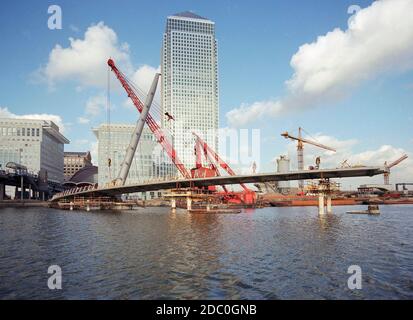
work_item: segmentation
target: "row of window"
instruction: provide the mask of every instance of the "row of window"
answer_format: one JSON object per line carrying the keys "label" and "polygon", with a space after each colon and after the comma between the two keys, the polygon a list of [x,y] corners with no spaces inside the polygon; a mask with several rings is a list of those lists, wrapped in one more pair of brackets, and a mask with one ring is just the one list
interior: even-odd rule
{"label": "row of window", "polygon": [[38,128],[29,128],[3,127],[1,128],[0,129],[0,135],[5,136],[25,136],[30,137],[28,136],[33,136],[39,137],[40,135],[40,129]]}
{"label": "row of window", "polygon": [[168,19],[167,26],[167,32],[176,31],[196,32],[203,33],[213,33],[214,31],[214,25],[209,23],[203,23],[192,21],[178,20],[172,19]]}

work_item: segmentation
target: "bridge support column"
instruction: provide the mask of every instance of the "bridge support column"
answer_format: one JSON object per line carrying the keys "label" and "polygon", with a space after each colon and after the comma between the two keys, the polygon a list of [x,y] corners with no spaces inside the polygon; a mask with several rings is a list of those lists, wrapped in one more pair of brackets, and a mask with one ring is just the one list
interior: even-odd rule
{"label": "bridge support column", "polygon": [[318,207],[319,215],[323,215],[325,214],[324,207],[324,193],[320,192],[319,191],[318,198]]}
{"label": "bridge support column", "polygon": [[188,211],[192,209],[192,199],[189,195],[189,197],[187,197],[187,209]]}
{"label": "bridge support column", "polygon": [[70,211],[73,211],[73,202],[70,202]]}
{"label": "bridge support column", "polygon": [[332,213],[332,201],[330,193],[329,195],[328,193],[327,198],[326,205],[327,213]]}
{"label": "bridge support column", "polygon": [[171,200],[171,209],[174,210],[176,209],[176,200],[177,199],[173,198]]}
{"label": "bridge support column", "polygon": [[21,192],[20,194],[21,202],[25,201],[24,200],[24,189],[23,180],[23,176],[21,176],[21,190],[20,188]]}
{"label": "bridge support column", "polygon": [[87,212],[91,211],[90,210],[90,202],[91,201],[87,200],[86,209]]}
{"label": "bridge support column", "polygon": [[5,196],[5,184],[0,184],[0,201],[4,200]]}

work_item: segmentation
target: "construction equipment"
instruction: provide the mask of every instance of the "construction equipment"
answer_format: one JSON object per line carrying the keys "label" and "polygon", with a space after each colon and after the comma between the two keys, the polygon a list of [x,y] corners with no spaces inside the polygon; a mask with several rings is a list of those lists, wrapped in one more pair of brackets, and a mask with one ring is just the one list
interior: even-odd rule
{"label": "construction equipment", "polygon": [[135,153],[137,147],[145,124],[149,115],[149,111],[156,92],[156,89],[160,74],[156,72],[154,79],[142,110],[141,115],[132,134],[130,143],[126,151],[126,154],[117,177],[114,182],[114,184],[119,185],[125,185],[125,184]]}
{"label": "construction equipment", "polygon": [[[298,132],[298,137],[291,135],[287,132],[282,133],[281,136],[285,137],[287,139],[296,140],[297,142],[297,152],[298,166],[298,170],[304,170],[304,158],[303,154],[304,144],[305,143],[316,146],[317,147],[331,151],[336,152],[336,150],[332,148],[314,141],[309,140],[302,137],[302,130],[303,130],[300,126]],[[299,184],[299,189],[303,189],[304,185],[304,181],[300,179]]]}
{"label": "construction equipment", "polygon": [[[157,123],[149,113],[146,118],[146,122],[148,126],[154,135],[156,139],[161,145],[178,170],[184,178],[189,179],[192,177],[185,167],[178,157],[176,152],[172,145],[167,138],[165,134]],[[142,103],[134,90],[130,80],[116,67],[115,62],[110,58],[107,63],[115,74],[118,79],[125,90],[128,96],[131,100],[141,114],[144,107]]]}
{"label": "construction equipment", "polygon": [[[206,176],[221,176],[217,164],[223,169],[231,176],[237,175],[230,167],[210,146],[195,133],[192,134],[195,136],[196,142],[195,147],[196,163],[196,167],[193,169],[191,171],[193,177],[198,177],[206,173]],[[224,192],[224,196],[228,202],[242,202],[246,204],[252,204],[256,202],[256,193],[248,188],[246,185],[241,183],[241,187],[243,188],[243,192],[229,192],[227,188],[223,185]],[[209,168],[202,167],[201,157],[201,149],[206,159],[209,163]]]}
{"label": "construction equipment", "polygon": [[[109,58],[108,64],[122,85],[135,106],[142,115],[140,119],[144,119],[150,129],[167,154],[184,178],[188,179],[205,176],[219,176],[220,174],[217,166],[213,162],[217,162],[221,168],[231,175],[235,175],[235,172],[231,169],[227,163],[220,158],[218,154],[207,145],[200,137],[195,134],[197,141],[195,148],[197,155],[196,168],[191,170],[191,175],[178,157],[175,150],[160,127],[150,114],[148,108],[152,102],[156,87],[155,81],[157,77],[155,77],[150,93],[144,106],[135,91],[131,82],[116,66],[113,60]],[[118,177],[118,181],[123,185],[130,167],[131,160],[136,149],[135,143],[140,139],[137,134],[143,126],[138,123],[132,138],[131,143],[128,148],[127,156],[122,164]],[[244,190],[239,199],[242,203],[253,204],[256,200],[256,196],[255,192],[248,189],[244,184],[240,184]],[[205,156],[210,161],[210,168],[203,168],[201,162],[201,148]],[[224,186],[225,197],[232,197],[236,198],[236,193],[230,193]]]}
{"label": "construction equipment", "polygon": [[345,159],[345,160],[341,162],[340,167],[341,168],[351,168],[351,166],[348,161],[348,159]]}
{"label": "construction equipment", "polygon": [[390,184],[389,180],[390,176],[390,169],[395,166],[402,162],[404,160],[408,158],[407,154],[405,154],[398,159],[394,161],[388,165],[386,160],[385,164],[384,162],[384,166],[387,172],[384,173],[384,183],[385,185],[389,185]]}

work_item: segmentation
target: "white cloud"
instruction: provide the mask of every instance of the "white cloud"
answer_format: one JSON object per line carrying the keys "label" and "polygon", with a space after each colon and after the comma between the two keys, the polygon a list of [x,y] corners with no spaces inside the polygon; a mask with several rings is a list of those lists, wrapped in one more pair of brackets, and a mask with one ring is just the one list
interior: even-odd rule
{"label": "white cloud", "polygon": [[[399,158],[404,154],[408,154],[410,157],[392,169],[391,180],[393,184],[397,181],[409,181],[413,180],[413,159],[411,154],[404,149],[389,145],[382,145],[377,148],[359,152],[355,151],[359,143],[357,139],[341,140],[334,137],[320,134],[317,134],[312,137],[306,137],[326,145],[335,148],[337,152],[333,152],[321,149],[317,147],[307,144],[304,145],[304,168],[306,169],[311,165],[315,166],[315,157],[321,156],[321,168],[339,168],[345,159],[347,163],[353,166],[357,165],[372,166],[383,166],[385,161],[389,163]],[[338,183],[344,181],[347,186],[352,184],[353,188],[358,183],[383,183],[383,175],[370,178],[337,179]],[[286,153],[288,154],[291,160],[291,170],[297,170],[297,159],[296,142],[289,142]]]}
{"label": "white cloud", "polygon": [[[160,73],[160,65],[156,68],[146,64],[139,67],[133,74],[130,79],[138,89],[142,92],[137,92],[138,96],[143,103],[145,101],[147,93],[148,93],[156,73]],[[155,101],[159,103],[160,99],[160,78],[159,80],[155,97]],[[125,101],[124,106],[130,108],[135,108],[131,100],[129,98]]]}
{"label": "white cloud", "polygon": [[70,43],[69,47],[65,48],[58,44],[53,49],[49,55],[49,59],[45,67],[40,70],[41,77],[47,81],[52,87],[57,81],[69,80],[67,79],[78,81],[81,85],[102,87],[106,85],[107,81],[107,72],[108,68],[107,63],[108,58],[112,57],[118,65],[121,65],[123,70],[127,70],[131,68],[129,51],[129,47],[127,43],[119,43],[116,33],[102,22],[95,25],[90,26],[85,33],[83,39],[79,39],[69,38]]}
{"label": "white cloud", "polygon": [[9,111],[7,107],[0,107],[0,118],[11,118],[15,116],[14,114]]}
{"label": "white cloud", "polygon": [[89,98],[86,104],[85,111],[86,115],[95,116],[99,115],[103,109],[104,111],[107,106],[107,100],[105,96],[102,94],[99,95],[95,96]]}
{"label": "white cloud", "polygon": [[401,72],[413,69],[413,20],[411,16],[413,9],[413,0],[379,0],[374,2],[368,7],[359,11],[354,18],[348,29],[344,31],[338,28],[322,36],[318,37],[316,41],[302,45],[292,58],[291,63],[294,73],[291,79],[286,82],[288,92],[287,96],[279,101],[260,102],[247,106],[242,106],[227,113],[227,118],[230,125],[239,127],[264,116],[275,116],[282,112],[297,110],[343,98],[352,88],[364,81],[384,73],[395,72]]}
{"label": "white cloud", "polygon": [[90,121],[90,119],[83,117],[78,117],[78,119],[77,119],[79,124],[88,124]]}
{"label": "white cloud", "polygon": [[[153,81],[155,74],[156,73],[160,73],[160,65],[156,68],[155,68],[149,65],[142,65],[135,71],[131,79],[146,95],[148,92]],[[158,82],[158,89],[160,88],[160,84]]]}
{"label": "white cloud", "polygon": [[32,114],[18,115],[13,113],[9,111],[7,107],[0,107],[0,118],[8,118],[23,119],[44,120],[48,120],[52,121],[57,125],[58,125],[60,131],[63,132],[65,131],[65,126],[62,119],[59,115],[48,114],[42,113],[44,114]]}
{"label": "white cloud", "polygon": [[230,111],[226,114],[228,120],[231,126],[240,126],[249,122],[253,122],[267,115],[276,116],[282,111],[282,105],[280,101],[259,101],[261,102],[256,102],[250,105],[245,104],[241,105],[238,109],[234,109]]}
{"label": "white cloud", "polygon": [[[122,72],[124,72],[137,87],[143,91],[144,95],[140,95],[143,100],[145,98],[156,72],[160,72],[160,65],[156,68],[145,64],[134,70],[131,63],[129,45],[126,43],[120,43],[117,36],[116,32],[101,21],[96,25],[91,26],[86,30],[84,37],[79,39],[69,38],[70,45],[65,48],[58,44],[53,48],[49,55],[49,59],[46,65],[39,72],[35,74],[37,78],[47,81],[52,88],[59,81],[71,80],[76,81],[76,91],[80,92],[87,86],[106,88],[107,84],[107,74],[108,70],[107,61],[110,56]],[[86,114],[95,116],[99,114],[104,104],[105,104],[103,94],[90,99],[87,103],[86,110]],[[112,89],[118,90],[119,84],[111,72],[111,84]],[[160,88],[159,83],[155,99],[159,102]],[[129,100],[124,102],[126,106],[133,106]],[[85,123],[85,118],[77,120],[78,122]]]}

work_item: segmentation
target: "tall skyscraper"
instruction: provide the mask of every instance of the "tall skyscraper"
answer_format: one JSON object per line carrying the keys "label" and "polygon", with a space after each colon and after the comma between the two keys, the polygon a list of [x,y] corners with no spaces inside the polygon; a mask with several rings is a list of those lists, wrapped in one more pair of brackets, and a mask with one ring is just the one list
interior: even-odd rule
{"label": "tall skyscraper", "polygon": [[217,132],[219,124],[218,77],[217,60],[217,42],[215,36],[215,23],[207,19],[190,12],[182,12],[168,17],[163,40],[161,63],[162,83],[161,94],[163,115],[166,113],[174,118],[162,115],[162,126],[171,133],[174,147],[183,164],[189,169],[194,167],[194,140],[192,134],[193,130],[202,135],[205,141],[217,151],[218,143]]}

